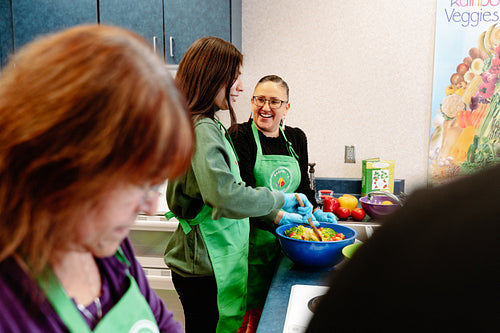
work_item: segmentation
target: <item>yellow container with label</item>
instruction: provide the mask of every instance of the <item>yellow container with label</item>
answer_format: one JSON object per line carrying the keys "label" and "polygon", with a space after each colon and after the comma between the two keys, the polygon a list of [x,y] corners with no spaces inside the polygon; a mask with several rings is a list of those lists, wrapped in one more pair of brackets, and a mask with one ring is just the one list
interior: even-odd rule
{"label": "yellow container with label", "polygon": [[380,158],[370,158],[362,161],[362,182],[361,195],[364,196],[373,191],[387,191],[393,193],[394,189],[394,180],[395,160],[380,160]]}

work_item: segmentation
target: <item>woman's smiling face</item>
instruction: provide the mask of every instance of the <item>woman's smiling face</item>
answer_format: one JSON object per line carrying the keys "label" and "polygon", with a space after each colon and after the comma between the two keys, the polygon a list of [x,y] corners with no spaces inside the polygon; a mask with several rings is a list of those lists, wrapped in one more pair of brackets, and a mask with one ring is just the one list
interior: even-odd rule
{"label": "woman's smiling face", "polygon": [[279,130],[280,122],[287,113],[290,107],[285,87],[277,83],[270,81],[265,81],[267,82],[259,83],[255,88],[253,96],[268,100],[275,100],[286,101],[278,108],[271,108],[267,100],[263,106],[257,106],[252,99],[251,103],[253,120],[257,128],[265,135],[269,137],[277,137],[279,134]]}

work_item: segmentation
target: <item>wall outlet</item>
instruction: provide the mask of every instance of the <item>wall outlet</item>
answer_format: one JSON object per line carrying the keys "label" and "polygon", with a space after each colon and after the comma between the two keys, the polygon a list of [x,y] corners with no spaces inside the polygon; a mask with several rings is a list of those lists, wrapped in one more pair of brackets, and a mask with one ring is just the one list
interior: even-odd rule
{"label": "wall outlet", "polygon": [[345,163],[356,163],[356,157],[355,159],[356,151],[356,146],[354,145],[347,146],[346,144],[345,149]]}

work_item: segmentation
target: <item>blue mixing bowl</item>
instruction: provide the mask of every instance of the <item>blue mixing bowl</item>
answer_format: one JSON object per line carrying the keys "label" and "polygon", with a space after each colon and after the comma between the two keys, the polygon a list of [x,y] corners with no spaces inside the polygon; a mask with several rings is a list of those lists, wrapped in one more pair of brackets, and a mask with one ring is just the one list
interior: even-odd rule
{"label": "blue mixing bowl", "polygon": [[338,263],[343,259],[342,249],[346,246],[354,243],[358,233],[353,229],[343,225],[321,222],[320,227],[333,229],[336,232],[345,234],[346,240],[328,242],[308,241],[295,239],[285,236],[285,231],[299,224],[291,224],[280,226],[276,230],[281,247],[283,253],[289,258],[298,266],[307,270],[326,270],[332,267]]}

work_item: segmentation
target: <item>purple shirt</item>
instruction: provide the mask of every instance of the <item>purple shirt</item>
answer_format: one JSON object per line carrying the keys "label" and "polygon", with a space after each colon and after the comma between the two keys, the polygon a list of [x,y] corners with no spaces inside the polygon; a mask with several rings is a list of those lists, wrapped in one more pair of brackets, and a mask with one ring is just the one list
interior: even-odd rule
{"label": "purple shirt", "polygon": [[[0,332],[18,333],[25,332],[69,332],[69,331],[39,288],[37,283],[32,280],[19,266],[13,258],[10,257],[0,263]],[[164,303],[149,285],[148,281],[142,268],[136,259],[128,237],[121,245],[124,254],[130,263],[129,272],[135,279],[141,292],[150,306],[161,332],[183,332],[182,324],[173,319],[173,313],[167,309]],[[101,301],[104,316],[120,298],[128,288],[127,265],[119,261],[116,256],[96,260],[102,277]],[[92,306],[88,308],[95,316],[96,308]]]}

